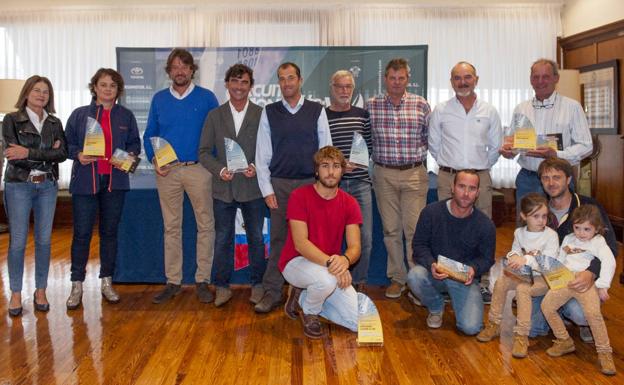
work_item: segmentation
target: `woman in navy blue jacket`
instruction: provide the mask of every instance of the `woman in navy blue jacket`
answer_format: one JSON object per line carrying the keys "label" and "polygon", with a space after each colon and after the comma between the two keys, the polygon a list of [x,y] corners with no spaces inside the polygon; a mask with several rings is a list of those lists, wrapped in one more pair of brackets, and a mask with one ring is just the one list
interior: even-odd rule
{"label": "woman in navy blue jacket", "polygon": [[[69,158],[74,159],[70,184],[73,212],[73,234],[71,250],[71,273],[72,289],[66,304],[69,310],[79,308],[82,298],[82,282],[84,281],[94,221],[99,218],[101,291],[105,300],[111,303],[119,302],[119,297],[112,286],[112,276],[114,272],[117,249],[117,230],[123,207],[125,194],[129,187],[129,179],[128,174],[112,165],[109,160],[116,149],[121,149],[135,156],[140,153],[141,145],[135,117],[131,111],[116,103],[125,88],[122,76],[115,70],[101,67],[91,79],[89,86],[93,98],[91,104],[74,110],[67,123],[65,133],[67,138]],[[84,155],[83,150],[87,125],[89,118],[95,119],[100,125],[104,134],[105,144],[105,157],[101,158]]]}

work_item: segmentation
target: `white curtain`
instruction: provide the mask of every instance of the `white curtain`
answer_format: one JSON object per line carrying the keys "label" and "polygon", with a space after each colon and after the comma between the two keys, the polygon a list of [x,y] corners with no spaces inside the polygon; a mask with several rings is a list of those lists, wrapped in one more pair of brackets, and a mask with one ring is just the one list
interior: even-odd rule
{"label": "white curtain", "polygon": [[[478,95],[498,108],[504,126],[509,124],[514,106],[532,95],[529,80],[529,66],[535,60],[542,57],[556,58],[556,37],[561,33],[560,2],[551,4],[474,7],[428,7],[407,5],[351,6],[252,6],[241,9],[239,5],[214,7],[191,7],[91,8],[79,10],[13,11],[0,13],[0,78],[25,78],[33,74],[47,75],[54,84],[57,114],[65,122],[73,109],[90,101],[87,82],[98,67],[116,67],[116,47],[140,47],[205,46],[218,47],[241,46],[409,45],[428,44],[428,99],[432,107],[453,95],[449,82],[451,68],[457,61],[466,60],[476,65],[479,77]],[[514,161],[501,160],[493,169],[493,180],[496,187],[512,187],[518,168]],[[68,187],[70,161],[62,164],[61,187]]]}

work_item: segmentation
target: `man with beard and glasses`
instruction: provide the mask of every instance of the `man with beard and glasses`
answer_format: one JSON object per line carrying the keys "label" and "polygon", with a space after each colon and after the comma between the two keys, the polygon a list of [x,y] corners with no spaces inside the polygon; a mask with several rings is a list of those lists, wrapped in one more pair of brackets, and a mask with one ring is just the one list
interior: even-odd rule
{"label": "man with beard and glasses", "polygon": [[[192,205],[197,227],[196,259],[197,267],[195,277],[198,300],[203,303],[210,303],[214,297],[208,286],[211,277],[214,237],[215,238],[212,198],[212,174],[198,162],[198,149],[204,121],[209,111],[217,107],[219,103],[212,91],[196,85],[192,82],[197,67],[190,52],[176,47],[169,55],[165,69],[172,82],[171,86],[156,93],[152,99],[146,129],[143,138],[147,159],[153,163],[164,225],[164,248],[165,272],[167,283],[164,289],[153,298],[152,302],[157,304],[166,302],[181,292],[183,253],[181,235],[184,193],[188,195]],[[171,144],[179,160],[178,166],[170,168],[159,168],[154,160],[154,150],[150,141],[151,137],[161,137]]]}
{"label": "man with beard and glasses", "polygon": [[[304,334],[310,338],[321,338],[322,332],[319,316],[357,332],[358,311],[358,295],[353,287],[349,266],[357,262],[361,252],[360,235],[360,226],[362,219],[359,206],[355,198],[340,189],[339,185],[346,163],[343,153],[336,147],[327,146],[320,149],[314,156],[316,183],[295,189],[288,200],[287,217],[289,226],[286,242],[282,250],[278,266],[285,279],[292,285],[285,308],[287,316],[294,319],[300,316],[302,321]],[[346,250],[342,252],[343,238],[346,238]]]}
{"label": "man with beard and glasses", "polygon": [[325,109],[318,103],[305,99],[301,90],[303,83],[300,68],[293,62],[284,62],[277,68],[277,76],[283,99],[279,101],[266,105],[261,115],[257,138],[255,163],[260,190],[270,211],[270,252],[269,259],[262,281],[264,295],[254,308],[257,313],[268,313],[282,303],[282,294],[284,279],[278,268],[278,262],[287,234],[287,226],[286,213],[289,196],[295,188],[314,182],[314,166],[313,157],[318,149],[332,144]]}
{"label": "man with beard and glasses", "polygon": [[[332,75],[330,83],[330,96],[331,104],[326,109],[333,145],[341,150],[345,158],[350,155],[355,131],[364,137],[370,155],[372,151],[372,145],[369,115],[367,111],[351,104],[353,92],[355,86],[353,75],[349,70],[339,70]],[[354,286],[358,292],[364,292],[367,280],[370,257],[372,249],[373,206],[372,199],[372,183],[369,175],[368,164],[362,165],[356,165],[348,162],[340,183],[340,188],[354,197],[360,206],[363,222],[361,229],[361,256],[358,263],[352,266],[351,270]]]}
{"label": "man with beard and glasses", "polygon": [[[567,160],[556,158],[551,158],[543,161],[538,168],[538,173],[542,186],[548,197],[549,201],[550,216],[548,225],[557,232],[560,242],[569,234],[573,232],[571,217],[573,210],[580,206],[589,204],[594,205],[599,209],[605,228],[604,238],[615,257],[618,253],[617,242],[613,228],[606,211],[595,199],[575,193],[569,189],[573,178],[571,165]],[[579,326],[581,339],[585,342],[593,342],[593,338],[581,307],[575,299],[571,299],[561,308],[560,313]],[[577,273],[575,280],[569,283],[568,288],[583,292],[589,289],[600,274],[600,261],[595,257],[587,270]],[[533,306],[530,337],[548,334],[549,327],[540,308],[543,297],[533,297]]]}
{"label": "man with beard and glasses", "polygon": [[[468,335],[475,335],[481,330],[483,322],[483,310],[484,306],[479,288],[481,275],[487,272],[494,262],[496,231],[493,222],[479,210],[475,210],[474,204],[479,194],[479,175],[473,170],[460,170],[455,174],[451,198],[428,205],[422,211],[417,224],[412,245],[415,266],[408,273],[408,286],[415,296],[429,311],[426,321],[428,328],[441,328],[445,303],[443,294],[448,292],[456,319],[456,327],[462,332]],[[467,279],[465,283],[454,280],[438,268],[437,261],[440,255],[464,264],[468,266]]]}

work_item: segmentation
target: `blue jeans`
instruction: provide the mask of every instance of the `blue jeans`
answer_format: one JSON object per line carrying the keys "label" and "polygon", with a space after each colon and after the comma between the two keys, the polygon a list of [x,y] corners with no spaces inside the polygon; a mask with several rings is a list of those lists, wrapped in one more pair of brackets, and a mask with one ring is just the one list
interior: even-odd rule
{"label": "blue jeans", "polygon": [[361,228],[361,254],[358,262],[351,267],[352,280],[353,284],[364,283],[367,281],[370,258],[372,247],[372,229],[373,223],[372,206],[372,188],[371,184],[365,181],[354,179],[343,179],[340,183],[340,188],[354,197],[357,201],[360,207],[363,222]]}
{"label": "blue jeans", "polygon": [[[532,297],[532,311],[530,337],[535,337],[549,334],[550,328],[540,308],[544,296]],[[559,314],[563,317],[567,318],[577,325],[580,326],[588,326],[588,322],[585,318],[582,308],[576,299],[572,299],[559,309]]]}
{"label": "blue jeans", "polygon": [[261,284],[266,267],[265,252],[265,246],[262,231],[267,208],[264,199],[260,198],[246,202],[225,202],[217,199],[213,199],[213,207],[215,223],[215,242],[213,267],[215,274],[214,285],[221,287],[228,287],[234,265],[235,222],[237,210],[240,207],[243,217],[248,245],[248,253],[251,270],[250,281],[252,285]]}
{"label": "blue jeans", "polygon": [[100,177],[100,189],[95,195],[84,195],[72,194],[73,223],[73,235],[71,249],[71,281],[84,281],[94,223],[99,214],[100,258],[100,278],[113,276],[114,272],[117,253],[117,231],[123,208],[126,190],[116,190],[108,191],[108,175]]}
{"label": "blue jeans", "polygon": [[434,279],[430,271],[419,264],[409,270],[407,281],[409,287],[412,292],[431,313],[441,313],[444,309],[444,298],[441,293],[448,293],[451,299],[451,304],[456,316],[456,327],[462,332],[468,335],[475,335],[481,330],[483,323],[483,313],[484,307],[480,291],[480,284],[477,279],[467,286],[462,283],[449,279],[440,280]]}
{"label": "blue jeans", "polygon": [[312,314],[319,315],[334,323],[345,327],[353,331],[357,331],[358,323],[358,295],[353,286],[342,289],[338,287],[336,277],[328,272],[327,267],[314,263],[299,255],[287,263],[282,273],[287,282],[296,287],[304,289],[299,299],[299,303],[304,314]]}
{"label": "blue jeans", "polygon": [[35,265],[35,288],[40,289],[46,289],[50,260],[51,235],[58,189],[56,181],[48,180],[37,184],[29,182],[5,182],[4,201],[10,231],[10,239],[8,253],[8,268],[11,292],[21,292],[23,279],[25,246],[28,238],[30,212],[33,211],[34,219]]}
{"label": "blue jeans", "polygon": [[531,192],[536,192],[544,195],[544,191],[540,180],[538,176],[537,172],[532,171],[522,168],[517,175],[515,182],[516,190],[516,205],[517,221],[519,221],[520,215],[520,202],[523,196]]}

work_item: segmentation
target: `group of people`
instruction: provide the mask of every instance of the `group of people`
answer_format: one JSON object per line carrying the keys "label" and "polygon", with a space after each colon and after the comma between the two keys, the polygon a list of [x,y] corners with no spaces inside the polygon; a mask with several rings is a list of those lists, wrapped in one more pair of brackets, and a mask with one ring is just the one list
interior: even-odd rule
{"label": "group of people", "polygon": [[[474,93],[479,80],[475,66],[462,60],[451,69],[450,81],[456,95],[432,110],[423,97],[407,92],[411,71],[405,58],[391,59],[384,72],[386,93],[372,98],[363,109],[351,105],[355,79],[349,71],[339,70],[329,79],[331,104],[327,108],[302,96],[302,72],[294,62],[281,63],[276,72],[283,100],[261,107],[248,100],[254,81],[252,69],[240,63],[229,67],[224,78],[229,100],[220,106],[213,92],[192,83],[197,67],[190,52],[177,48],[170,53],[165,69],[173,84],[153,95],[143,142],[148,161],[153,162],[164,225],[164,258],[166,285],[152,300],[159,305],[182,292],[182,205],[185,192],[191,200],[197,226],[195,283],[198,301],[222,306],[231,299],[230,279],[233,268],[235,216],[241,209],[248,241],[252,291],[249,299],[258,313],[268,313],[282,304],[285,279],[291,286],[284,309],[289,318],[301,318],[304,334],[313,339],[323,336],[319,316],[356,331],[358,292],[365,289],[372,244],[372,188],[379,208],[387,254],[388,298],[399,298],[408,285],[416,300],[428,309],[427,326],[438,329],[442,324],[446,292],[450,297],[460,331],[486,342],[500,334],[501,309],[508,290],[516,288],[519,312],[513,356],[526,356],[526,337],[549,331],[544,316],[558,338],[552,350],[557,356],[575,350],[556,310],[564,304],[563,314],[581,325],[590,325],[605,373],[615,372],[608,340],[596,298],[605,300],[613,269],[603,247],[585,247],[583,242],[600,238],[601,230],[613,256],[617,252],[613,231],[604,210],[594,201],[571,192],[572,168],[592,151],[592,139],[580,104],[554,91],[559,78],[556,63],[542,58],[532,65],[530,80],[536,96],[515,109],[533,122],[537,134],[559,136],[560,149],[543,146],[519,154],[518,161],[522,168],[516,180],[518,212],[527,225],[517,230],[514,246],[508,257],[511,265],[533,264],[537,251],[561,256],[578,275],[565,291],[549,291],[540,279],[529,287],[514,284],[504,277],[497,280],[487,328],[483,329],[483,302],[479,288],[480,277],[494,265],[495,228],[492,222],[492,184],[489,172],[501,154],[509,159],[518,155],[507,137],[520,127],[515,123],[504,133],[497,111]],[[93,222],[99,216],[101,293],[108,302],[120,301],[112,285],[117,245],[117,231],[129,175],[108,162],[117,147],[137,157],[142,150],[134,114],[116,102],[123,91],[123,78],[113,69],[99,69],[91,80],[92,103],[73,112],[64,131],[54,112],[52,85],[47,78],[35,76],[27,80],[16,106],[19,111],[6,116],[3,131],[7,164],[5,198],[11,233],[8,259],[12,294],[8,312],[13,316],[20,315],[23,257],[31,208],[35,214],[35,310],[49,310],[45,292],[59,164],[68,157],[74,160],[70,187],[74,213],[71,278],[72,284],[67,309],[80,307]],[[107,151],[105,158],[82,155],[88,119],[95,119],[103,128]],[[348,162],[354,131],[363,136],[373,161],[372,178],[366,166]],[[158,167],[151,138],[163,138],[174,148],[178,161],[174,167]],[[436,265],[440,255],[469,265],[467,282],[454,281]],[[438,202],[425,207],[428,185],[426,158],[428,150],[438,164]],[[226,138],[238,142],[250,164],[243,170],[228,169]],[[262,232],[267,206],[270,212],[270,254],[267,263]],[[596,205],[599,215],[582,213],[586,206]]]}

